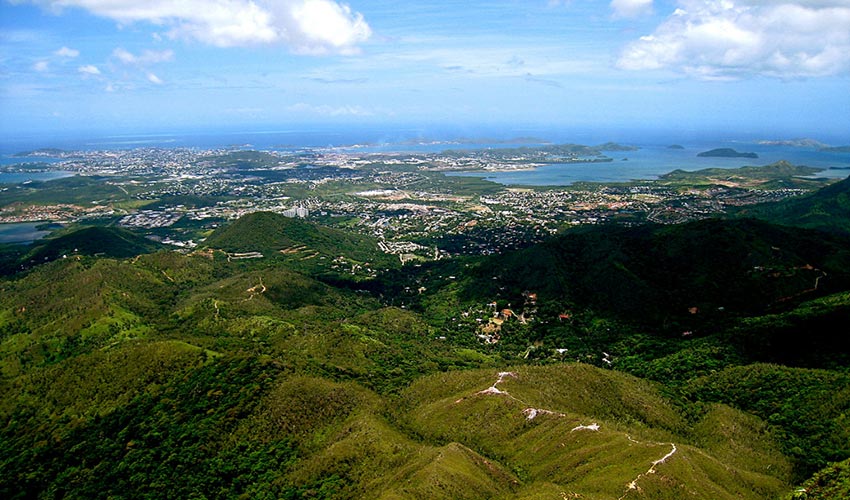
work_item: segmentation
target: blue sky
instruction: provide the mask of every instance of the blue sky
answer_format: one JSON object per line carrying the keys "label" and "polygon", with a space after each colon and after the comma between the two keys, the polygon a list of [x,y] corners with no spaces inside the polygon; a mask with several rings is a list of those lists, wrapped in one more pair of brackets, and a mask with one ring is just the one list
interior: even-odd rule
{"label": "blue sky", "polygon": [[424,124],[498,127],[647,129],[753,133],[768,137],[809,137],[850,143],[850,0],[615,0],[611,2],[576,0],[403,1],[393,0],[39,0],[0,0],[0,132],[5,136],[83,131],[124,133],[224,127],[264,130],[313,124],[393,126]]}

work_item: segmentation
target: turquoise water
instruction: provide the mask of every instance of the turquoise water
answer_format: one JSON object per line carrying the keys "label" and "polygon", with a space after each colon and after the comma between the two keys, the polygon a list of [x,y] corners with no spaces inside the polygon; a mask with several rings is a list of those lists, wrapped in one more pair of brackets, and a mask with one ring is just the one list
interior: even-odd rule
{"label": "turquoise water", "polygon": [[[810,148],[800,148],[737,143],[720,145],[716,144],[684,145],[685,149],[671,149],[666,146],[642,146],[639,151],[606,152],[614,161],[607,163],[577,163],[548,165],[528,170],[496,172],[454,172],[447,175],[478,177],[507,185],[550,186],[569,185],[578,182],[625,182],[633,180],[650,180],[677,169],[692,171],[708,168],[737,168],[745,166],[763,166],[784,160],[796,165],[803,165],[824,169],[815,176],[823,177],[842,178],[850,176],[850,154],[823,152]],[[716,147],[731,147],[740,152],[756,152],[760,158],[716,158],[696,157],[697,153]]]}
{"label": "turquoise water", "polygon": [[[622,131],[600,128],[589,130],[550,130],[546,128],[506,130],[501,128],[472,130],[431,128],[335,127],[321,127],[317,126],[279,130],[223,132],[219,131],[82,138],[63,137],[18,139],[0,138],[0,152],[6,155],[46,147],[56,147],[67,150],[124,149],[139,147],[180,147],[205,148],[237,147],[245,149],[289,150],[303,148],[332,147],[341,151],[355,153],[407,152],[434,153],[450,149],[502,148],[536,144],[517,143],[509,139],[517,137],[535,137],[550,143],[572,143],[594,145],[609,141],[641,147],[637,152],[606,152],[615,161],[607,163],[550,165],[527,171],[454,173],[450,174],[483,177],[503,184],[524,185],[568,185],[579,181],[600,182],[617,182],[654,178],[676,169],[691,171],[706,168],[736,168],[749,165],[761,166],[784,160],[796,165],[805,165],[824,169],[818,176],[842,178],[850,174],[850,153],[829,153],[810,148],[762,145],[757,142],[765,137],[755,134],[730,136],[725,133],[703,134],[679,131]],[[726,146],[742,152],[756,152],[759,159],[733,158],[698,158],[696,153]],[[47,180],[72,175],[66,172],[45,172],[29,174],[0,173],[0,182],[24,182],[28,180]],[[55,162],[59,159],[0,156],[0,164],[5,165],[26,162]],[[820,139],[835,145],[850,144],[850,137]],[[685,149],[668,149],[669,144],[681,144]],[[480,138],[457,140],[458,137]]]}
{"label": "turquoise water", "polygon": [[48,171],[46,172],[0,172],[0,184],[17,184],[29,181],[46,181],[73,176],[74,172],[64,171]]}

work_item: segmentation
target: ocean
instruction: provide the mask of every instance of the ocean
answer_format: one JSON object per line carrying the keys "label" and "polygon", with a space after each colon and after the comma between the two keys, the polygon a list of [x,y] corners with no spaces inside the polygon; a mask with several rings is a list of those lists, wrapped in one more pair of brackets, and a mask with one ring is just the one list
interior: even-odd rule
{"label": "ocean", "polygon": [[[7,137],[0,139],[0,165],[34,161],[10,156],[18,152],[44,148],[75,150],[129,149],[139,147],[173,148],[184,147],[203,149],[231,148],[287,151],[308,148],[329,148],[341,152],[364,153],[411,152],[427,153],[446,150],[514,147],[544,143],[571,143],[593,145],[612,141],[641,148],[637,151],[605,152],[615,160],[609,163],[555,164],[524,171],[455,173],[449,174],[481,177],[507,185],[567,185],[577,182],[617,182],[655,178],[676,169],[691,171],[710,167],[733,168],[750,165],[761,166],[784,160],[796,165],[803,165],[825,169],[818,176],[842,178],[850,174],[850,153],[824,152],[812,147],[797,147],[759,144],[761,139],[776,139],[755,134],[699,134],[695,132],[633,131],[598,129],[571,130],[538,128],[477,128],[354,126],[307,126],[270,130],[244,130],[77,137],[55,135],[49,138],[37,137],[13,139]],[[699,158],[696,153],[720,147],[732,148],[742,152],[756,152],[760,158]],[[25,175],[34,180],[43,174],[0,174],[0,182],[23,182],[12,176]],[[830,140],[835,146],[850,143],[848,138]],[[680,144],[685,149],[669,149],[672,144]]]}
{"label": "ocean", "polygon": [[[737,168],[745,166],[764,166],[784,160],[795,165],[802,165],[824,169],[816,177],[843,178],[850,176],[850,153],[823,152],[815,149],[784,146],[773,146],[735,142],[729,143],[714,142],[709,144],[683,145],[684,149],[671,149],[667,146],[655,145],[637,145],[641,150],[604,153],[615,160],[608,163],[583,163],[553,164],[527,170],[496,172],[456,172],[448,175],[479,177],[506,185],[531,186],[564,186],[579,182],[626,182],[636,180],[651,180],[674,170],[694,171],[709,168]],[[697,157],[697,154],[718,147],[730,147],[740,152],[756,152],[759,158],[740,158]]]}

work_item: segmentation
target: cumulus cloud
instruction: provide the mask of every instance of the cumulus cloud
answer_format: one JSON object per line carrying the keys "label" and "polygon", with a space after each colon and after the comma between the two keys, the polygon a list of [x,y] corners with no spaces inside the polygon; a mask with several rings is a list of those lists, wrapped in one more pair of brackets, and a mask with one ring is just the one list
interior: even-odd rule
{"label": "cumulus cloud", "polygon": [[348,5],[331,0],[149,0],[142,2],[135,0],[20,0],[38,4],[57,13],[72,7],[83,8],[98,16],[109,18],[123,24],[148,22],[166,29],[166,34],[173,38],[188,38],[221,47],[273,44],[285,44],[297,52],[318,54],[331,52],[340,53],[355,52],[357,45],[371,37],[371,30],[361,14],[353,11]]}
{"label": "cumulus cloud", "polygon": [[33,66],[33,70],[37,71],[38,72],[45,72],[49,71],[49,62],[44,60],[40,60],[42,61],[37,61]]}
{"label": "cumulus cloud", "polygon": [[92,65],[85,65],[78,68],[78,72],[79,72],[85,75],[100,75],[101,73],[99,69],[96,66]]}
{"label": "cumulus cloud", "polygon": [[620,68],[629,70],[670,69],[704,79],[736,79],[760,75],[783,78],[820,77],[850,72],[850,0],[678,0],[678,9],[650,35],[644,36],[625,47],[617,64]]}
{"label": "cumulus cloud", "polygon": [[80,54],[79,50],[72,49],[64,46],[53,53],[58,57],[69,58],[77,58]]}
{"label": "cumulus cloud", "polygon": [[148,81],[156,85],[162,85],[164,82],[156,75],[152,73],[147,73],[147,77]]}
{"label": "cumulus cloud", "polygon": [[610,4],[614,17],[623,18],[627,18],[636,17],[652,13],[653,0],[612,0]]}

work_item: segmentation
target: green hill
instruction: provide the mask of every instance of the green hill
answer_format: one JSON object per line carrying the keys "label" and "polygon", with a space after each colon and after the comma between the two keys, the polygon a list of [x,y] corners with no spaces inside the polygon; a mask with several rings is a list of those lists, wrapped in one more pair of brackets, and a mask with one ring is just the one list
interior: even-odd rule
{"label": "green hill", "polygon": [[562,309],[588,308],[601,313],[648,324],[659,325],[679,319],[701,317],[689,312],[691,308],[708,313],[722,308],[728,313],[761,313],[800,298],[812,298],[831,290],[841,290],[849,283],[850,247],[846,238],[830,237],[814,232],[776,226],[753,220],[705,220],[677,226],[604,227],[575,230],[549,242],[483,262],[471,274],[476,277],[461,290],[461,297],[486,302],[496,299],[522,305],[522,291],[536,292],[541,302],[549,302]]}
{"label": "green hill", "polygon": [[277,166],[282,160],[269,152],[245,150],[247,151],[234,151],[219,155],[205,157],[203,160],[207,161],[219,167],[238,170],[250,170],[260,168],[267,168]]}
{"label": "green hill", "polygon": [[[518,367],[506,375],[493,370],[448,373],[419,379],[402,394],[399,406],[389,416],[381,408],[394,403],[354,383],[295,373],[293,366],[270,357],[234,354],[212,357],[196,351],[124,345],[114,352],[81,358],[85,363],[74,369],[68,362],[33,380],[52,378],[57,385],[33,386],[28,383],[10,394],[17,405],[4,407],[0,491],[5,497],[213,496],[264,498],[532,498],[565,491],[586,498],[616,498],[622,495],[653,498],[681,498],[681,494],[706,499],[775,497],[789,489],[787,464],[762,423],[727,407],[712,407],[691,431],[676,408],[651,385],[617,373],[580,365],[533,368]],[[121,366],[136,355],[144,358],[136,373],[122,373]],[[95,380],[114,381],[113,393],[97,392]],[[54,402],[50,407],[36,404],[41,398]]]}
{"label": "green hill", "polygon": [[823,186],[822,179],[816,179],[812,177],[824,169],[798,165],[793,165],[784,160],[765,166],[746,166],[732,169],[722,168],[709,168],[693,171],[686,171],[679,169],[662,175],[658,178],[665,183],[688,187],[702,185],[714,185],[721,184],[762,189],[802,188],[807,189]]}
{"label": "green hill", "polygon": [[207,247],[233,253],[259,252],[266,258],[289,261],[291,267],[312,273],[358,276],[374,276],[375,270],[397,266],[398,260],[379,251],[376,239],[323,226],[314,223],[269,212],[258,212],[244,216],[210,235],[204,243]]}
{"label": "green hill", "polygon": [[845,373],[833,371],[790,368],[777,365],[758,364],[746,366],[731,367],[692,381],[685,390],[689,398],[700,401],[724,403],[755,415],[768,422],[778,430],[778,436],[782,451],[793,460],[798,476],[805,477],[832,462],[843,460],[850,455],[850,426],[848,420],[850,409],[850,377]]}
{"label": "green hill", "polygon": [[165,246],[124,229],[108,227],[87,227],[53,238],[41,241],[22,259],[24,263],[31,265],[66,257],[78,255],[99,256],[118,258],[127,258],[142,254],[154,252],[165,248]]}
{"label": "green hill", "polygon": [[[766,498],[782,492],[789,467],[758,423],[731,409],[706,414],[693,433],[677,410],[652,386],[635,378],[579,364],[547,367],[517,367],[504,372],[486,371],[440,374],[420,379],[404,393],[403,406],[399,408],[406,426],[429,440],[460,443],[511,468],[522,483],[514,498],[521,498],[535,489],[548,489],[587,498],[617,498],[632,493],[650,498],[680,498],[683,494],[697,498]],[[730,441],[708,443],[707,438],[724,426]],[[750,453],[736,456],[728,447],[739,439]]]}
{"label": "green hill", "polygon": [[740,208],[734,213],[739,216],[757,218],[780,224],[810,228],[835,233],[850,234],[850,177],[823,188],[809,195],[780,202],[764,204]]}
{"label": "green hill", "polygon": [[[823,468],[850,457],[850,381],[846,369],[850,352],[836,326],[847,323],[850,312],[850,248],[845,237],[751,220],[705,221],[680,226],[600,227],[573,231],[539,246],[487,259],[454,260],[401,269],[367,284],[385,292],[384,299],[315,279],[330,269],[304,264],[345,258],[348,266],[375,256],[373,240],[268,213],[250,214],[213,234],[207,244],[230,254],[204,250],[188,255],[165,251],[128,257],[134,240],[110,229],[94,233],[112,254],[54,260],[0,280],[0,498],[307,498],[362,499],[548,498],[761,499],[793,494],[793,484],[824,468],[809,484],[841,484],[842,466]],[[478,342],[477,307],[491,317],[513,307],[497,345]],[[262,252],[263,260],[239,260],[237,253]],[[751,364],[753,360],[830,369]],[[64,242],[83,242],[74,232]],[[387,305],[402,298],[405,308]]]}

